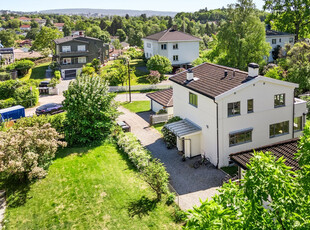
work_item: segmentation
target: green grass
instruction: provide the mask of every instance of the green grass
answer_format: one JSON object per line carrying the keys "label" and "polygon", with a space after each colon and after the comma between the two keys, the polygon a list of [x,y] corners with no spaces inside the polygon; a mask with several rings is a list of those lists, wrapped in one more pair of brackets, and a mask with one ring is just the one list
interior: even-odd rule
{"label": "green grass", "polygon": [[[156,92],[162,90],[160,89],[151,89],[147,90],[136,90],[130,92],[132,93],[151,93]],[[128,91],[118,91],[120,92],[116,92],[116,94],[128,94]]]}
{"label": "green grass", "polygon": [[150,109],[150,101],[134,101],[130,103],[126,102],[122,103],[122,106],[126,108],[132,112],[135,113],[143,112],[151,110]]}
{"label": "green grass", "polygon": [[45,74],[47,69],[48,69],[48,65],[51,63],[49,62],[45,63],[35,66],[32,70],[32,72],[30,78],[31,79],[45,79],[46,74],[45,76]]}
{"label": "green grass", "polygon": [[[28,189],[27,195],[24,195],[24,203],[7,208],[5,216],[5,225],[6,229],[135,229],[180,229],[181,227],[173,221],[172,215],[174,207],[165,205],[164,201],[160,202],[155,202],[155,194],[146,183],[141,180],[138,174],[132,167],[125,155],[119,152],[114,144],[106,143],[93,149],[87,148],[67,148],[59,152],[58,157],[49,169],[49,172],[46,178],[36,182],[29,187],[21,191],[16,191],[15,197],[18,193],[25,194]],[[12,204],[13,198],[9,196],[8,198],[9,204]]]}
{"label": "green grass", "polygon": [[161,130],[166,123],[164,122],[162,123],[155,124],[151,127],[153,127],[159,132],[162,134]]}
{"label": "green grass", "polygon": [[235,176],[238,172],[238,167],[236,166],[229,166],[227,167],[222,167],[221,169],[225,172],[232,176]]}

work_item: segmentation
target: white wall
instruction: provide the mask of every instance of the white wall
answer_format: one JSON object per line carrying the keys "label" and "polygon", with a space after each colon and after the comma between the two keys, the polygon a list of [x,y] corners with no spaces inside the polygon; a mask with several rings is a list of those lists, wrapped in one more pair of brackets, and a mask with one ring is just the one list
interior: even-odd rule
{"label": "white wall", "polygon": [[[270,53],[268,61],[271,62],[273,61],[272,52],[279,44],[282,48],[283,47],[288,43],[293,45],[294,43],[294,35],[280,35],[278,36],[266,36],[266,42],[268,42],[272,48],[270,51]],[[272,44],[272,39],[276,39],[276,44]],[[289,41],[291,37],[293,40],[293,41],[291,44]],[[281,38],[281,42],[280,40]]]}
{"label": "white wall", "polygon": [[[220,134],[219,138],[220,162],[220,167],[228,165],[229,158],[229,154],[255,148],[285,140],[292,138],[293,122],[293,102],[294,88],[263,81],[259,81],[254,84],[250,84],[249,87],[244,88],[225,98],[219,101],[219,128]],[[229,147],[229,133],[248,128],[253,128],[252,135],[252,142],[251,142]],[[289,121],[289,134],[284,135],[271,138],[269,136],[269,125],[284,121]],[[227,104],[231,102],[236,102],[241,101],[241,115],[233,117],[228,117]],[[274,108],[274,95],[284,93],[285,93],[285,107]],[[247,99],[254,99],[254,112],[247,114]]]}
{"label": "white wall", "polygon": [[152,111],[156,113],[157,112],[162,109],[163,109],[163,106],[156,102],[157,101],[151,100],[151,107]]}

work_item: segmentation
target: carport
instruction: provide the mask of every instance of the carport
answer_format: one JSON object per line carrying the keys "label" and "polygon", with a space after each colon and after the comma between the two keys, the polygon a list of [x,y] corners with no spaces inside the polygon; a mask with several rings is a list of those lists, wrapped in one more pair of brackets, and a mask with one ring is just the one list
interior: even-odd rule
{"label": "carport", "polygon": [[190,158],[201,154],[201,136],[202,128],[187,119],[184,119],[179,121],[168,124],[164,126],[177,136],[177,146],[178,150],[184,153],[186,157]]}

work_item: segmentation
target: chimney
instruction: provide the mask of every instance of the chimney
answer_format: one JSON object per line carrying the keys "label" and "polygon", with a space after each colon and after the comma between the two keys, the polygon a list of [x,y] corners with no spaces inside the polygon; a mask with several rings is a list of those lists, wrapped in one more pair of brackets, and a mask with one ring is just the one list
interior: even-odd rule
{"label": "chimney", "polygon": [[194,79],[194,76],[191,69],[188,69],[187,74],[187,81],[190,81]]}
{"label": "chimney", "polygon": [[255,63],[250,63],[248,66],[248,76],[254,78],[252,77],[257,77],[259,73],[259,65]]}
{"label": "chimney", "polygon": [[173,25],[172,28],[172,30],[177,31],[178,30],[177,25]]}

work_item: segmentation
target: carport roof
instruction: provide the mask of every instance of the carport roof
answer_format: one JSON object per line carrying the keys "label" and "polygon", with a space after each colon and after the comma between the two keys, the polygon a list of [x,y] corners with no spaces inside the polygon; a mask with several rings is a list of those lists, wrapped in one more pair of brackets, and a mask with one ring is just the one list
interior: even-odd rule
{"label": "carport roof", "polygon": [[175,134],[177,136],[180,138],[186,136],[196,133],[202,132],[201,131],[201,127],[198,126],[190,121],[186,119],[182,120],[168,124],[165,125],[165,127]]}

